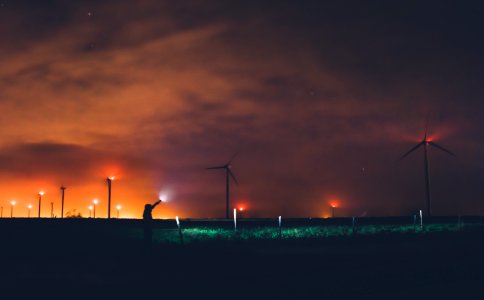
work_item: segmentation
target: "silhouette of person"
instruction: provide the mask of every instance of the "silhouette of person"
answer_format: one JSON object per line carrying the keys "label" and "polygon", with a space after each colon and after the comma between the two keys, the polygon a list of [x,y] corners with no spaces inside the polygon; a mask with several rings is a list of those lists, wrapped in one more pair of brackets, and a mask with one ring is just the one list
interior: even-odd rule
{"label": "silhouette of person", "polygon": [[150,204],[146,204],[144,209],[143,216],[144,236],[144,242],[145,250],[150,250],[152,243],[152,211],[160,202],[161,204],[161,200],[159,200],[152,205]]}

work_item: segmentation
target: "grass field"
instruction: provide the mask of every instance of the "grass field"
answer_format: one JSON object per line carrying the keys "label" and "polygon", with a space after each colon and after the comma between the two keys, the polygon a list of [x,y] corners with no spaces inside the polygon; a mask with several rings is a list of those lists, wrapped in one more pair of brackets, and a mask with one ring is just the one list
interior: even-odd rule
{"label": "grass field", "polygon": [[484,280],[484,222],[479,218],[463,218],[459,224],[455,216],[426,223],[422,228],[410,218],[396,219],[360,219],[353,230],[352,219],[328,220],[285,220],[280,236],[276,220],[242,220],[235,232],[232,221],[196,220],[182,220],[183,245],[174,220],[157,220],[154,225],[154,244],[151,253],[144,252],[142,223],[138,220],[100,220],[0,219],[0,295],[15,295],[4,299],[27,299],[58,296],[62,299],[133,298],[156,295],[181,299],[205,298],[216,299],[355,299],[434,299],[441,298],[468,299],[479,293]]}
{"label": "grass field", "polygon": [[[277,240],[318,239],[344,237],[356,235],[422,235],[435,233],[456,232],[464,229],[455,224],[431,224],[422,227],[411,225],[370,225],[358,227],[354,229],[352,226],[304,226],[288,228],[281,228],[281,232],[276,228],[267,228],[263,227],[233,230],[234,229],[219,228],[201,227],[182,229],[183,240],[185,243],[219,241],[258,241]],[[159,229],[154,231],[154,241],[160,243],[180,243],[179,233],[177,229]],[[138,238],[142,238],[142,231],[134,229],[130,231],[129,235]],[[465,230],[472,228],[476,229],[484,226],[473,224]]]}

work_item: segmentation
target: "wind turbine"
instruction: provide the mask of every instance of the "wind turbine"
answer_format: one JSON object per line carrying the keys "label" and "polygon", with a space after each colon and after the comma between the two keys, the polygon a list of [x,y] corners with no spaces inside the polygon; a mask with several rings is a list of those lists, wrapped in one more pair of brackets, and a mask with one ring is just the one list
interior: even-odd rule
{"label": "wind turbine", "polygon": [[238,182],[233,173],[231,170],[232,167],[231,164],[233,160],[237,155],[239,153],[235,153],[232,157],[225,165],[212,167],[206,168],[206,170],[217,169],[225,169],[226,173],[226,217],[228,220],[229,216],[229,186],[230,178],[228,177],[232,177],[232,178],[237,185],[239,183]]}
{"label": "wind turbine", "polygon": [[431,201],[430,180],[429,165],[428,150],[429,146],[431,146],[441,150],[455,157],[455,154],[443,147],[437,144],[428,138],[428,118],[427,120],[423,140],[416,145],[407,152],[402,156],[400,157],[400,161],[406,157],[410,154],[415,151],[423,145],[424,151],[424,157],[425,179],[426,188],[427,210],[427,216],[431,216],[432,213],[431,208]]}

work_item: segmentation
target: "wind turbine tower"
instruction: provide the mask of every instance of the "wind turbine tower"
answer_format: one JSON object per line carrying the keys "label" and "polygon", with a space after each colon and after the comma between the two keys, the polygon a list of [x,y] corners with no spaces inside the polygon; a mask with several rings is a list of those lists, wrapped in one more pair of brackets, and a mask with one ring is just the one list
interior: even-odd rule
{"label": "wind turbine tower", "polygon": [[434,147],[450,155],[455,156],[455,154],[443,147],[439,145],[432,141],[432,139],[428,137],[428,121],[427,119],[424,136],[421,142],[420,142],[403,155],[400,159],[401,160],[408,156],[410,154],[418,149],[418,148],[423,147],[424,151],[424,161],[425,181],[426,189],[427,211],[427,217],[432,215],[430,182],[429,161],[429,157],[428,150],[430,146]]}
{"label": "wind turbine tower", "polygon": [[232,177],[232,178],[237,185],[239,183],[238,182],[235,176],[231,170],[232,167],[231,164],[234,158],[236,157],[237,153],[224,165],[206,168],[207,170],[216,169],[225,169],[226,175],[226,217],[228,220],[229,216],[229,194],[230,188],[229,190],[230,182],[230,177]]}

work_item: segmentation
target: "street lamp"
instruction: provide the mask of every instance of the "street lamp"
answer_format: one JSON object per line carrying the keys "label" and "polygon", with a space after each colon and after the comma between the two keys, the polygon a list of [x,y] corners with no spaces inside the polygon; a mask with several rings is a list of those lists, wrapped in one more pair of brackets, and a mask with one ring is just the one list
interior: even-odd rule
{"label": "street lamp", "polygon": [[61,218],[64,218],[64,201],[65,191],[66,187],[65,186],[61,186],[60,188],[62,193],[62,197],[61,212]]}
{"label": "street lamp", "polygon": [[160,200],[165,203],[165,201],[166,203],[168,199],[167,195],[163,194],[160,193],[159,196],[159,200]]}
{"label": "street lamp", "polygon": [[112,181],[116,178],[113,176],[106,178],[108,186],[108,219],[112,218],[111,217],[110,211],[111,209],[111,193]]}
{"label": "street lamp", "polygon": [[42,196],[45,194],[43,193],[45,192],[41,191],[37,194],[39,195],[38,206],[38,218],[40,218],[41,214],[41,206]]}
{"label": "street lamp", "polygon": [[93,204],[93,218],[96,218],[96,206],[99,202],[98,199],[94,199],[93,202],[94,206]]}
{"label": "street lamp", "polygon": [[121,205],[117,205],[116,207],[117,213],[117,217],[119,220],[119,213],[122,208],[122,206]]}
{"label": "street lamp", "polygon": [[92,214],[93,206],[90,206],[88,207],[89,211],[89,218],[93,217],[92,216]]}
{"label": "street lamp", "polygon": [[32,210],[32,205],[30,204],[26,207],[28,207],[28,218],[30,218],[31,208]]}
{"label": "street lamp", "polygon": [[13,209],[16,203],[16,201],[14,200],[10,202],[11,206],[11,218],[13,218]]}

